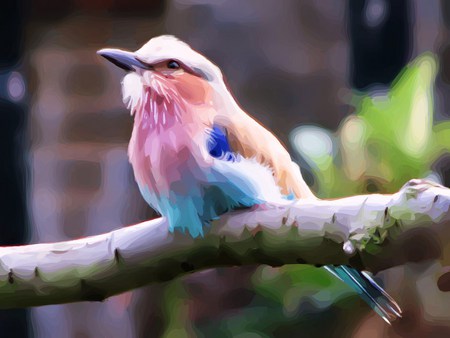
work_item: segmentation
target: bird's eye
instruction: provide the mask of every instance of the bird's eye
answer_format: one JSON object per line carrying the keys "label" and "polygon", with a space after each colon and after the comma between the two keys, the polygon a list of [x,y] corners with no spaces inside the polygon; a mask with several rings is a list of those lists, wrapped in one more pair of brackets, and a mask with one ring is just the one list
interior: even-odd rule
{"label": "bird's eye", "polygon": [[178,69],[180,68],[180,64],[177,61],[171,60],[169,62],[168,60],[167,67],[170,69]]}

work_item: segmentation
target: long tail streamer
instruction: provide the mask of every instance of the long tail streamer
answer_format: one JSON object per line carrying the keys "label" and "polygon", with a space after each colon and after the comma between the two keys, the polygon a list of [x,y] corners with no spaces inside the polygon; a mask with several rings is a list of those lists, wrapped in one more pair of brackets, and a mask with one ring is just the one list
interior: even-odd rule
{"label": "long tail streamer", "polygon": [[365,271],[359,271],[348,266],[341,265],[341,266],[326,265],[324,268],[338,278],[354,289],[363,300],[369,304],[371,308],[385,320],[389,325],[394,320],[401,317],[402,312],[399,306],[391,296],[386,293],[381,286],[379,286],[371,276]]}

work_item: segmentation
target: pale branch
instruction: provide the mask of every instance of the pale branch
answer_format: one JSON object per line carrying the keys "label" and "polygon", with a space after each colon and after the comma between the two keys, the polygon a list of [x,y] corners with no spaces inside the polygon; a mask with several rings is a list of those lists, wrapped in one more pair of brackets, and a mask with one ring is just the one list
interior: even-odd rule
{"label": "pale branch", "polygon": [[220,220],[214,221],[203,238],[193,239],[179,232],[171,233],[164,218],[156,219],[101,235],[64,242],[0,248],[0,308],[20,307],[83,301],[100,301],[110,296],[148,284],[171,280],[186,273],[219,266],[237,266],[247,264],[267,264],[277,266],[290,263],[323,264],[350,264],[358,268],[376,271],[408,262],[440,257],[444,246],[450,239],[450,189],[429,182],[414,180],[409,182],[396,194],[357,196],[333,200],[303,200],[280,206],[266,205],[223,215]]}

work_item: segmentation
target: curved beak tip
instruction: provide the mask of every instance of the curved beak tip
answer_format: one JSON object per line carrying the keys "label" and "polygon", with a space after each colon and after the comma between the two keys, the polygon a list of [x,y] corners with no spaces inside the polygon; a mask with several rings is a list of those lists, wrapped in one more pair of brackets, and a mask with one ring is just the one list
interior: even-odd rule
{"label": "curved beak tip", "polygon": [[109,50],[107,49],[101,49],[97,51],[96,54],[103,56],[103,54],[104,54]]}
{"label": "curved beak tip", "polygon": [[97,54],[103,57],[112,63],[121,68],[127,71],[135,71],[135,67],[139,68],[143,68],[144,64],[136,58],[135,54],[131,52],[118,49],[104,48],[106,49],[101,49],[97,51]]}

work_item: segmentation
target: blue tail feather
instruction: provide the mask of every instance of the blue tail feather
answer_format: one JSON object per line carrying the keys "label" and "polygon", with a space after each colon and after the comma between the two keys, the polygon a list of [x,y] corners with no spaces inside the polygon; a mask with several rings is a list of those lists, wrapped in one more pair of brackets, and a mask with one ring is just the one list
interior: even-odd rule
{"label": "blue tail feather", "polygon": [[323,267],[335,276],[339,278],[356,291],[361,298],[379,315],[389,324],[397,318],[401,317],[401,309],[391,296],[390,296],[376,283],[368,273],[359,271],[348,266],[339,266],[327,265]]}

